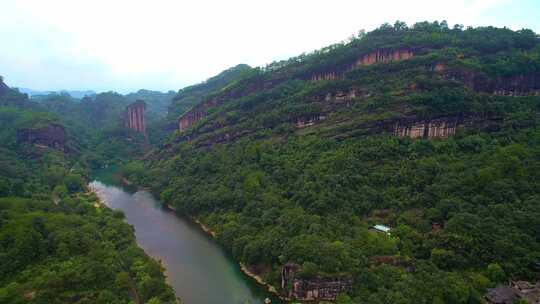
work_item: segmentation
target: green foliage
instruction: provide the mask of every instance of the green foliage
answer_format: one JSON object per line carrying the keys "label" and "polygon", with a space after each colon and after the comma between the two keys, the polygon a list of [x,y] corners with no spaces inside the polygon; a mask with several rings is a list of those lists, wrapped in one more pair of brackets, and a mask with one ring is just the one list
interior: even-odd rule
{"label": "green foliage", "polygon": [[[125,170],[133,181],[150,187],[179,212],[199,219],[211,227],[236,259],[248,264],[269,266],[276,273],[287,261],[301,265],[300,277],[352,275],[355,283],[353,292],[337,301],[346,303],[481,303],[485,289],[509,278],[535,278],[528,264],[540,258],[538,198],[540,135],[538,128],[539,97],[508,98],[482,93],[469,83],[450,73],[471,73],[490,81],[522,75],[537,75],[539,40],[535,33],[488,27],[464,29],[458,25],[450,28],[446,22],[421,22],[410,27],[400,21],[342,43],[255,70],[217,92],[208,92],[197,100],[225,100],[209,109],[205,118],[167,143],[167,149],[153,151],[144,165],[131,163]],[[399,139],[385,132],[397,122],[441,118],[473,117],[467,128],[459,128],[455,137],[443,140]],[[380,49],[393,50],[402,48],[415,49],[415,57],[408,60],[359,67],[345,72],[361,55]],[[335,80],[311,82],[311,75],[341,70],[344,77]],[[393,228],[390,236],[369,232],[368,228],[375,224],[385,224]],[[348,92],[356,88],[356,97],[339,100],[334,96]],[[443,63],[450,76],[433,70],[438,63]],[[304,127],[297,123],[312,121],[314,126]],[[275,285],[279,285],[278,278],[268,275]]]}
{"label": "green foliage", "polygon": [[227,86],[231,86],[234,82],[238,81],[250,73],[252,69],[248,65],[241,64],[228,69],[202,83],[186,87],[180,90],[173,100],[169,108],[169,117],[172,122],[180,115],[191,108],[193,106],[203,101],[206,96],[224,90]]}
{"label": "green foliage", "polygon": [[[123,213],[100,207],[96,196],[85,194],[88,173],[91,165],[102,165],[100,158],[103,153],[90,144],[99,135],[92,128],[93,117],[86,117],[88,126],[75,108],[80,106],[92,111],[93,105],[78,105],[70,98],[62,95],[55,97],[57,116],[45,107],[32,103],[23,94],[23,102],[5,105],[0,96],[0,201],[0,303],[107,303],[176,303],[174,292],[167,284],[160,264],[146,255],[136,244],[132,227],[125,223]],[[53,123],[65,123],[70,140],[68,144],[74,154],[48,149],[37,154],[31,153],[33,148],[16,141],[16,129],[21,128],[38,128]],[[108,94],[112,99],[116,94]],[[76,123],[77,118],[82,120]]]}

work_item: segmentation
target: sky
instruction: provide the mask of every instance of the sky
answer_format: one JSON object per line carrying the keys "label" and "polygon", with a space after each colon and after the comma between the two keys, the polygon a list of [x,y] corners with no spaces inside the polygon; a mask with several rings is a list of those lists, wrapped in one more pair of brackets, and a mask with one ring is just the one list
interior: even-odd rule
{"label": "sky", "polygon": [[162,91],[175,90],[204,80],[235,64],[244,63],[254,66],[262,66],[275,60],[281,60],[307,52],[341,41],[363,29],[369,31],[386,22],[393,24],[398,19],[410,25],[419,21],[447,20],[449,25],[481,26],[490,25],[515,29],[529,28],[540,34],[540,0],[410,0],[406,1],[320,0],[196,0],[191,1],[145,0],[83,0],[0,0],[0,72],[9,86],[41,90],[84,90],[130,92],[143,88]]}

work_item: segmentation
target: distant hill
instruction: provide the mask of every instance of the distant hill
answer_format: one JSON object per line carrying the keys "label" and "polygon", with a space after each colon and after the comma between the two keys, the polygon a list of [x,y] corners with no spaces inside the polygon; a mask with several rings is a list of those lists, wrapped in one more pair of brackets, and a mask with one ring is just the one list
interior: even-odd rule
{"label": "distant hill", "polygon": [[80,99],[87,96],[95,96],[97,92],[90,90],[81,90],[83,91],[75,90],[70,90],[48,91],[43,91],[35,90],[27,88],[18,88],[18,90],[22,93],[28,94],[30,96],[28,97],[38,96],[42,96],[52,94],[69,94],[71,97],[75,98]]}
{"label": "distant hill", "polygon": [[176,95],[175,91],[162,92],[142,89],[136,92],[128,94],[124,96],[131,102],[134,102],[140,99],[146,101],[148,111],[153,114],[159,117],[164,117],[167,115],[168,107],[170,106],[171,102]]}

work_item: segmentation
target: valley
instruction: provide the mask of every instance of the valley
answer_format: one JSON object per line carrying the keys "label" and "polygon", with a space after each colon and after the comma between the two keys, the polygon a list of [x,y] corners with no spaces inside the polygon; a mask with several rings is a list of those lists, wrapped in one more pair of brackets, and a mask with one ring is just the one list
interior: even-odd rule
{"label": "valley", "polygon": [[0,259],[0,301],[4,303],[266,303],[433,303],[495,303],[502,294],[527,304],[540,296],[540,190],[540,38],[534,31],[492,27],[449,27],[446,22],[419,22],[409,26],[399,21],[324,48],[264,66],[236,65],[205,81],[173,92],[142,90],[127,94],[106,91],[78,98],[63,93],[29,96],[0,82]]}

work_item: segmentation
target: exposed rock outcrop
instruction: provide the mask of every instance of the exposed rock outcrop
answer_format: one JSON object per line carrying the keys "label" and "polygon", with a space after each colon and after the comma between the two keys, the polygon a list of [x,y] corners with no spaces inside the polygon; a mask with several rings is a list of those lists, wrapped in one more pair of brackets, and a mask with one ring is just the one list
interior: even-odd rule
{"label": "exposed rock outcrop", "polygon": [[342,77],[341,73],[337,72],[327,72],[329,73],[319,74],[314,74],[311,79],[313,81],[332,80],[334,80]]}
{"label": "exposed rock outcrop", "polygon": [[379,49],[370,53],[360,56],[356,61],[345,66],[336,67],[331,70],[320,73],[316,73],[311,76],[311,81],[332,80],[343,78],[346,72],[350,71],[359,66],[367,66],[379,63],[389,63],[389,62],[405,60],[414,57],[414,53],[412,49],[408,48],[402,48],[398,49]]}
{"label": "exposed rock outcrop", "polygon": [[316,278],[306,279],[298,277],[299,266],[289,263],[284,266],[282,270],[282,281],[281,286],[283,293],[283,297],[288,300],[313,301],[334,301],[339,294],[347,292],[352,289],[353,279],[349,276],[343,276],[332,278],[314,277]]}
{"label": "exposed rock outcrop", "polygon": [[438,138],[446,138],[455,135],[456,129],[460,122],[460,118],[442,118],[440,119],[426,120],[412,121],[414,122],[400,121],[395,123],[393,129],[393,134],[400,137],[421,138],[429,139]]}
{"label": "exposed rock outcrop", "polygon": [[59,150],[63,152],[67,152],[66,143],[66,135],[65,130],[63,126],[58,124],[51,124],[44,127],[37,128],[33,128],[17,129],[17,144],[26,143],[34,145],[40,147],[46,147],[55,149]]}
{"label": "exposed rock outcrop", "polygon": [[323,114],[319,114],[321,115],[314,115],[305,117],[301,117],[296,119],[296,125],[298,128],[302,128],[310,126],[315,124],[315,123],[326,119],[326,116]]}
{"label": "exposed rock outcrop", "polygon": [[180,116],[178,120],[178,127],[179,131],[183,131],[187,129],[201,120],[206,116],[208,108],[209,108],[217,104],[216,103],[215,100],[210,100],[197,106],[193,108],[189,111]]}
{"label": "exposed rock outcrop", "polygon": [[413,57],[414,55],[412,50],[407,48],[403,48],[401,49],[380,49],[374,52],[365,55],[359,58],[356,63],[356,66],[370,65],[378,63],[388,63],[393,61],[397,61],[409,59]]}
{"label": "exposed rock outcrop", "polygon": [[249,83],[245,86],[230,90],[225,93],[218,95],[220,96],[213,97],[195,106],[180,116],[177,121],[179,131],[181,132],[187,129],[197,123],[207,115],[209,109],[222,104],[228,100],[235,99],[242,97],[264,89],[270,89],[285,79],[280,79],[268,82],[265,83],[262,79],[258,79]]}
{"label": "exposed rock outcrop", "polygon": [[437,63],[431,70],[441,73],[443,77],[463,82],[468,87],[472,90],[479,92],[501,96],[511,96],[515,97],[530,96],[540,96],[540,73],[525,74],[502,77],[489,77],[485,74],[478,72],[463,69],[449,68],[443,63]]}
{"label": "exposed rock outcrop", "polygon": [[125,127],[136,131],[142,133],[146,134],[146,130],[145,115],[146,106],[145,102],[141,100],[137,100],[137,101],[127,106],[124,118],[124,125]]}
{"label": "exposed rock outcrop", "polygon": [[447,116],[428,119],[420,119],[412,117],[391,122],[386,124],[386,130],[390,130],[395,136],[404,137],[429,139],[440,138],[447,138],[456,134],[456,130],[460,127],[466,130],[471,130],[489,132],[499,131],[505,117],[500,114],[490,113],[462,113],[451,116]]}
{"label": "exposed rock outcrop", "polygon": [[476,88],[477,90],[490,92],[495,95],[508,96],[540,96],[540,74],[529,74],[527,75],[520,75],[509,77],[500,77],[494,80],[489,81],[485,88],[480,87]]}

